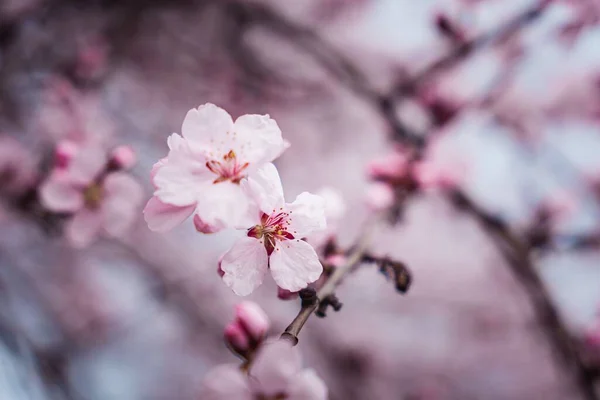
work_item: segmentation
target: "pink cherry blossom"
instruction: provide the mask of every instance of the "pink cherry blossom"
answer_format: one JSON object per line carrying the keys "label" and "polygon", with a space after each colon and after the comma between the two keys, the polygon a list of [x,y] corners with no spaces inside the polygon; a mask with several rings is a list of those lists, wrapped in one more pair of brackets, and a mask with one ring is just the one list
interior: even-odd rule
{"label": "pink cherry blossom", "polygon": [[102,232],[114,237],[124,234],[134,221],[137,213],[137,208],[142,198],[142,190],[139,184],[129,175],[121,171],[106,173],[107,159],[105,152],[98,146],[90,146],[79,149],[67,165],[55,168],[40,188],[40,199],[44,207],[53,212],[70,214],[71,216],[66,228],[66,237],[74,246],[81,247],[88,245]]}
{"label": "pink cherry blossom", "polygon": [[265,345],[261,348],[252,364],[248,375],[244,374],[237,365],[221,365],[208,372],[203,383],[202,400],[254,400],[258,399],[271,400],[283,399],[288,400],[327,400],[328,390],[324,383],[312,369],[302,369],[302,361],[298,350],[286,341],[280,340]]}
{"label": "pink cherry blossom", "polygon": [[247,225],[250,200],[239,185],[242,180],[262,166],[278,157],[288,145],[283,139],[277,123],[267,115],[243,115],[234,122],[226,111],[209,103],[187,112],[182,127],[182,136],[175,133],[168,138],[169,153],[166,159],[153,169],[153,183],[156,189],[154,196],[148,203],[144,211],[145,218],[151,230],[164,232],[170,230],[194,213],[196,229],[204,233],[216,232],[226,227],[234,227]]}
{"label": "pink cherry blossom", "polygon": [[262,283],[268,269],[279,287],[293,292],[301,289],[318,279],[322,272],[322,267],[317,254],[311,245],[300,239],[314,232],[325,229],[326,225],[324,200],[320,197],[306,192],[300,194],[293,203],[285,203],[280,179],[277,170],[273,164],[267,164],[244,182],[244,189],[255,202],[257,207],[252,214],[254,219],[247,232],[247,236],[238,240],[229,252],[225,254],[222,260],[221,267],[224,272],[223,280],[237,295],[244,296],[249,294]]}
{"label": "pink cherry blossom", "polygon": [[390,207],[393,203],[395,198],[394,191],[390,185],[386,183],[380,182],[375,182],[370,184],[367,190],[366,195],[366,203],[369,208],[375,211],[380,211]]}
{"label": "pink cherry blossom", "polygon": [[406,175],[408,167],[408,158],[404,151],[400,148],[396,148],[394,151],[380,158],[371,161],[367,166],[367,173],[370,178],[378,180],[395,180],[403,178]]}

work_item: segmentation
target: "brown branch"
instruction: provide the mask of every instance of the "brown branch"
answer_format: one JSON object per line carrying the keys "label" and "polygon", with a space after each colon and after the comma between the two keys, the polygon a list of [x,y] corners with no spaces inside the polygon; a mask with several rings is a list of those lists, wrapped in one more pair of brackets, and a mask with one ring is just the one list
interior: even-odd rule
{"label": "brown branch", "polygon": [[521,284],[532,304],[538,321],[549,342],[555,350],[558,356],[574,374],[575,381],[583,397],[588,400],[595,400],[599,399],[594,387],[595,373],[582,359],[577,347],[576,342],[561,319],[558,311],[551,299],[550,293],[536,271],[532,261],[532,253],[531,248],[512,232],[507,225],[478,206],[463,193],[457,190],[449,194],[449,200],[460,210],[472,216],[477,220],[488,235],[493,239],[509,267],[516,280]]}
{"label": "brown branch", "polygon": [[375,217],[368,226],[363,229],[362,234],[348,256],[345,264],[334,269],[333,272],[323,285],[317,292],[315,301],[304,302],[298,314],[285,330],[280,338],[290,340],[294,345],[298,343],[298,336],[300,332],[312,313],[316,311],[320,303],[334,294],[336,289],[347,275],[357,266],[362,263],[370,242],[373,228],[376,223]]}

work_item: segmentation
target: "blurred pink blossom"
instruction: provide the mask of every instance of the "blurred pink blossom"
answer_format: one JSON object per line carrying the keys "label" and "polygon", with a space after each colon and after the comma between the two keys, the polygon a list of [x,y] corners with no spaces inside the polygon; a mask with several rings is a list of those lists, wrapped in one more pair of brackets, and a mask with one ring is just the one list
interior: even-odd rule
{"label": "blurred pink blossom", "polygon": [[366,204],[371,210],[378,211],[388,208],[393,204],[395,197],[393,188],[389,184],[381,182],[375,182],[370,184],[367,190],[365,200]]}
{"label": "blurred pink blossom", "polygon": [[274,160],[287,148],[287,143],[282,139],[281,132],[276,122],[267,115],[245,115],[238,118],[234,123],[230,115],[224,110],[209,103],[187,112],[182,127],[182,136],[173,133],[168,139],[169,151],[167,159],[153,169],[153,184],[157,187],[153,197],[147,204],[144,214],[150,229],[157,231],[167,231],[180,223],[193,213],[197,216],[194,224],[202,232],[209,233],[218,231],[226,227],[232,227],[249,224],[248,211],[250,205],[249,200],[241,188],[240,181],[261,166]]}
{"label": "blurred pink blossom", "polygon": [[279,174],[273,164],[267,164],[244,182],[244,190],[256,203],[258,209],[253,212],[254,220],[251,224],[246,237],[239,239],[223,258],[221,267],[225,274],[222,279],[237,295],[244,296],[250,294],[261,284],[268,268],[279,287],[292,291],[297,291],[318,279],[323,270],[317,254],[311,245],[300,239],[316,231],[326,228],[324,200],[320,197],[306,192],[300,194],[293,203],[285,203]]}
{"label": "blurred pink blossom", "polygon": [[248,375],[244,374],[237,365],[221,365],[208,372],[203,383],[202,400],[248,400],[263,399],[274,400],[278,399],[295,400],[327,400],[327,388],[323,382],[312,369],[302,369],[302,361],[298,350],[286,341],[281,340],[264,345],[260,350],[251,366]]}
{"label": "blurred pink blossom", "polygon": [[408,170],[408,159],[406,154],[401,149],[397,148],[392,152],[381,158],[371,161],[367,166],[367,174],[371,179],[380,180],[395,180],[402,179],[406,174]]}
{"label": "blurred pink blossom", "polygon": [[66,229],[66,237],[74,246],[82,247],[91,243],[102,231],[110,236],[117,237],[125,233],[134,221],[137,214],[137,208],[142,199],[142,190],[140,185],[129,175],[121,171],[106,173],[107,160],[105,152],[98,146],[91,145],[78,150],[66,167],[55,168],[40,188],[40,198],[42,203],[48,210],[59,213],[67,213],[72,215]]}
{"label": "blurred pink blossom", "polygon": [[116,168],[121,169],[128,169],[134,166],[137,161],[136,153],[131,146],[127,145],[122,145],[117,147],[111,152],[110,157],[110,161]]}
{"label": "blurred pink blossom", "polygon": [[432,161],[425,160],[415,164],[414,171],[415,179],[423,189],[451,189],[460,185],[464,180],[466,168],[462,163],[444,164],[446,165],[437,164]]}

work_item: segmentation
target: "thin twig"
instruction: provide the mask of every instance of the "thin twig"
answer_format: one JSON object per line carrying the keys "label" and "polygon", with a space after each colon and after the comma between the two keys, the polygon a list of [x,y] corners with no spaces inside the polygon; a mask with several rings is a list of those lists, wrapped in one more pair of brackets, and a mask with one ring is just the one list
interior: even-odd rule
{"label": "thin twig", "polygon": [[361,235],[358,239],[356,244],[352,249],[345,264],[339,267],[335,268],[332,274],[317,292],[317,301],[307,305],[303,305],[298,314],[285,330],[280,338],[290,340],[294,345],[298,343],[298,336],[301,330],[310,316],[317,308],[320,302],[332,295],[343,280],[355,267],[363,261],[363,257],[366,253],[373,233],[373,229],[376,224],[377,218],[373,218],[370,222],[363,230]]}

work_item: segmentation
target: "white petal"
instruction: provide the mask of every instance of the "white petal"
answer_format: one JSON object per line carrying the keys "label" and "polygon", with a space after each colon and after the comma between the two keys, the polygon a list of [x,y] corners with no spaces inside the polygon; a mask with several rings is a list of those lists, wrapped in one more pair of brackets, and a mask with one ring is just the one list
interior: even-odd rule
{"label": "white petal", "polygon": [[293,203],[286,205],[286,211],[290,212],[290,226],[288,230],[297,238],[302,238],[313,232],[326,229],[325,202],[322,197],[306,192],[302,192]]}
{"label": "white petal", "polygon": [[49,210],[55,212],[73,212],[83,207],[83,195],[81,189],[75,186],[66,173],[54,173],[40,186],[40,199],[43,205]]}
{"label": "white petal", "polygon": [[201,400],[253,400],[254,397],[249,387],[248,379],[240,370],[238,366],[232,365],[221,365],[209,371],[206,375],[203,381],[203,386]]}
{"label": "white petal", "polygon": [[281,180],[275,165],[271,163],[268,163],[263,166],[251,174],[248,179],[242,182],[244,192],[248,194],[257,204],[260,210],[270,215],[274,210],[278,209],[284,205],[284,195]]}
{"label": "white petal", "polygon": [[195,209],[195,205],[185,206],[174,206],[162,202],[156,197],[151,197],[143,211],[145,220],[147,223],[150,230],[157,232],[166,232],[172,229],[184,221],[191,216]]}
{"label": "white petal", "polygon": [[84,247],[90,244],[98,235],[102,227],[103,218],[99,210],[91,210],[87,208],[84,208],[75,214],[71,220],[67,224],[65,233],[67,238],[72,245],[76,247]]}
{"label": "white petal", "polygon": [[301,369],[302,360],[297,348],[291,346],[290,342],[286,340],[278,340],[263,345],[251,367],[250,374],[257,381],[251,381],[256,390],[265,395],[270,396],[280,393],[286,393],[288,387]]}
{"label": "white petal", "polygon": [[258,212],[251,213],[250,201],[249,197],[245,194],[240,185],[226,181],[214,184],[203,185],[197,195],[197,206],[195,214],[206,224],[221,229],[225,227],[244,229],[248,228],[258,223],[260,217]]}
{"label": "white petal", "polygon": [[245,237],[238,240],[234,245],[223,257],[221,263],[221,268],[224,273],[223,280],[227,286],[231,288],[237,295],[242,296],[248,295],[261,285],[268,267],[268,257],[264,246],[261,241],[249,237]]}
{"label": "white petal", "polygon": [[290,145],[283,140],[281,131],[276,122],[267,115],[243,115],[236,120],[234,128],[237,135],[238,145],[237,151],[239,151],[240,157],[244,162],[248,162],[252,164],[260,164],[273,161],[276,158]]}
{"label": "white petal", "polygon": [[191,147],[196,150],[207,150],[219,145],[222,140],[227,136],[227,132],[233,132],[233,122],[231,116],[223,109],[211,103],[207,103],[195,109],[191,109],[187,114],[182,125],[182,134],[185,139],[188,140]]}
{"label": "white petal", "polygon": [[322,266],[316,253],[312,246],[301,240],[286,240],[279,242],[270,257],[269,261],[271,273],[278,286],[284,289],[294,292],[304,288],[310,283],[316,281],[320,276],[322,272]]}
{"label": "white petal", "polygon": [[287,400],[327,400],[328,391],[325,384],[317,375],[313,369],[306,369],[296,376],[289,386],[287,393],[288,395]]}
{"label": "white petal", "polygon": [[[155,194],[162,201],[169,204],[180,206],[184,206],[195,204],[198,193],[202,186],[211,184],[214,179],[211,172],[206,167],[206,159],[200,154],[193,153],[186,142],[181,142],[177,146],[173,146],[170,151],[166,162],[157,169],[153,181],[156,188]],[[170,139],[178,142],[183,139],[177,139],[178,135],[173,134]]]}

